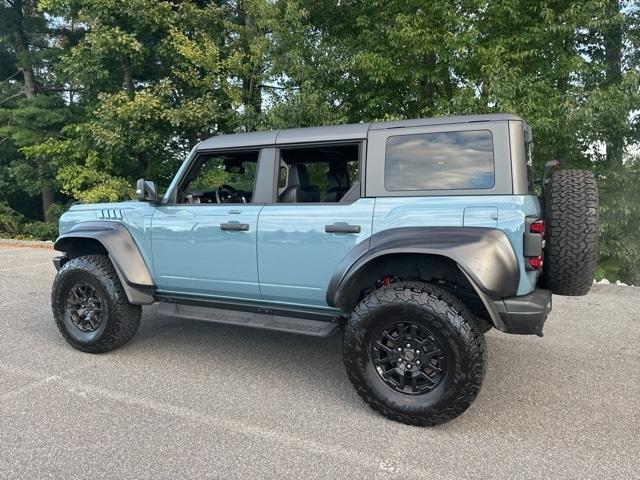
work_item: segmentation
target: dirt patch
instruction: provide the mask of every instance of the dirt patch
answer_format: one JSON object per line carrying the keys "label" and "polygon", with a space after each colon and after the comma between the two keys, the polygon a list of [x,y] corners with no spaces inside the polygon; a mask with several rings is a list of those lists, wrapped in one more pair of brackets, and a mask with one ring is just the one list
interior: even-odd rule
{"label": "dirt patch", "polygon": [[4,248],[8,247],[13,248],[36,248],[53,249],[53,242],[49,241],[20,240],[8,239],[0,239],[0,247]]}

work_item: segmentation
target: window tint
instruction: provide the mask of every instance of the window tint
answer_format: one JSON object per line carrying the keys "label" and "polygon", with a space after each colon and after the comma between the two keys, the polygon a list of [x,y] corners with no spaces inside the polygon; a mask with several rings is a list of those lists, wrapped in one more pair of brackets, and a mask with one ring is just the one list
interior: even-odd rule
{"label": "window tint", "polygon": [[180,203],[251,203],[256,174],[258,152],[245,152],[228,153],[201,158],[189,176],[181,192]]}
{"label": "window tint", "polygon": [[492,136],[490,131],[463,131],[394,136],[387,138],[385,161],[385,188],[390,191],[415,190],[471,189],[483,189],[492,188],[495,183],[495,174]]}
{"label": "window tint", "polygon": [[359,144],[340,144],[338,145],[322,145],[311,147],[284,148],[280,150],[281,164],[286,166],[279,178],[279,203],[314,203],[319,202],[332,203],[339,202],[351,188],[358,179]]}

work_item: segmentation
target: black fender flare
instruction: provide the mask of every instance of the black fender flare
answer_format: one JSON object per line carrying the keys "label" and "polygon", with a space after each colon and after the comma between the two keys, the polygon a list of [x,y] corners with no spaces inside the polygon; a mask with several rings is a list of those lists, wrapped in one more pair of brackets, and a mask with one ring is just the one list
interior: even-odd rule
{"label": "black fender flare", "polygon": [[138,247],[130,233],[124,225],[118,222],[106,221],[88,221],[75,224],[69,231],[58,237],[54,244],[54,249],[63,252],[72,253],[79,239],[90,239],[98,241],[107,252],[121,281],[130,303],[137,304],[152,304],[155,300],[153,294],[155,287],[154,280]]}
{"label": "black fender flare", "polygon": [[355,290],[361,287],[358,283],[360,274],[370,262],[384,255],[406,253],[435,255],[448,258],[455,262],[486,305],[491,298],[510,297],[516,294],[519,282],[520,269],[515,252],[507,235],[499,229],[480,227],[402,227],[382,231],[371,236],[369,240],[356,245],[343,259],[332,277],[327,290],[326,299],[329,306],[343,309],[348,304],[348,300]]}

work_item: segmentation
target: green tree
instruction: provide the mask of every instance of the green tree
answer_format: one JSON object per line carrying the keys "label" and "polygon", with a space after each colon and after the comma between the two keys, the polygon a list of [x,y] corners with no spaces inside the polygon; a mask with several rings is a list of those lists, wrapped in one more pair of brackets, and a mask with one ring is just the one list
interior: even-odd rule
{"label": "green tree", "polygon": [[[61,127],[71,119],[56,90],[56,84],[50,77],[50,63],[55,58],[56,48],[52,43],[53,39],[48,20],[44,14],[37,10],[37,2],[33,0],[1,0],[0,5],[0,34],[3,63],[3,75],[8,74],[3,90],[8,95],[0,100],[0,142],[10,142],[15,150],[35,144],[48,137],[57,135]],[[50,219],[48,213],[54,199],[54,181],[55,171],[47,161],[32,162],[15,152],[8,174],[26,192],[40,191],[42,199],[42,213],[46,220]]]}

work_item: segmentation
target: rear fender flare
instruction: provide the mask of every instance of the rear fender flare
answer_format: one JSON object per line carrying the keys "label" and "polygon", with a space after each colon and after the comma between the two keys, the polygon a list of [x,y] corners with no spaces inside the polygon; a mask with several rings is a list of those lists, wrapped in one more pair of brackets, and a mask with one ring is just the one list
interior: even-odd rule
{"label": "rear fender flare", "polygon": [[502,230],[480,227],[404,227],[377,232],[368,240],[357,245],[345,256],[332,277],[327,290],[326,300],[329,306],[345,309],[350,309],[354,294],[359,293],[362,287],[359,283],[360,275],[371,261],[385,255],[405,253],[435,255],[447,258],[455,262],[486,305],[490,298],[497,298],[514,296],[518,289],[520,270],[516,255],[507,235]]}

